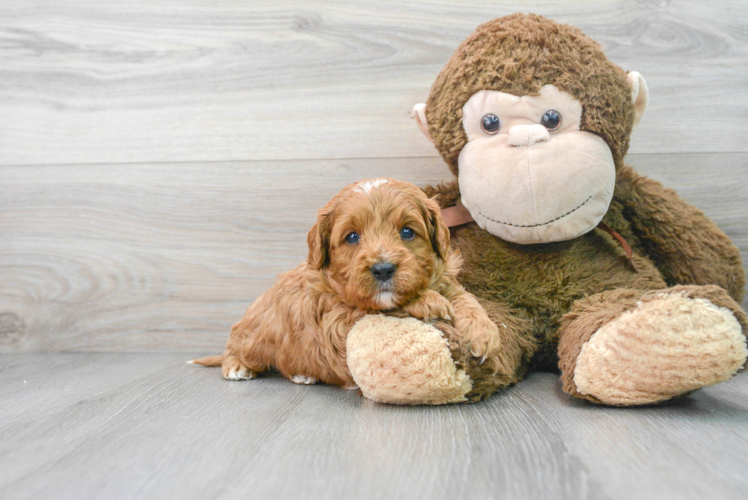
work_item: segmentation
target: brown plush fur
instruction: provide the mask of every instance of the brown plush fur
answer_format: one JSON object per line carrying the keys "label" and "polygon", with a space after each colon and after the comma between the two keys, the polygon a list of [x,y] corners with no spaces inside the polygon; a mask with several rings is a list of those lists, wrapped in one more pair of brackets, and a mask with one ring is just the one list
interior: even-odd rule
{"label": "brown plush fur", "polygon": [[[742,299],[745,278],[739,251],[715,224],[671,190],[623,165],[635,113],[624,71],[608,61],[598,45],[576,29],[537,16],[516,14],[484,24],[462,43],[432,87],[426,110],[430,134],[450,169],[458,176],[458,156],[467,139],[461,125],[463,104],[478,90],[495,90],[520,95],[536,95],[542,86],[550,83],[578,98],[583,106],[581,130],[602,136],[612,151],[618,176],[612,203],[603,221],[629,241],[638,273],[627,266],[624,251],[612,236],[598,229],[566,242],[520,246],[500,239],[470,223],[453,229],[453,246],[460,251],[466,263],[460,280],[467,290],[476,295],[497,324],[510,325],[502,334],[511,335],[515,351],[504,361],[501,381],[485,385],[487,393],[521,379],[528,367],[545,368],[559,366],[564,373],[564,390],[579,397],[569,377],[580,348],[598,326],[618,316],[648,292],[676,285],[717,285],[727,291],[734,301],[717,287],[696,287],[693,292],[731,310],[745,326],[745,314],[737,304]],[[438,195],[442,208],[455,205],[461,199],[457,182],[424,189],[429,196]],[[559,347],[559,336],[568,334]]]}
{"label": "brown plush fur", "polygon": [[619,172],[615,196],[619,203],[624,217],[631,221],[633,232],[637,235],[644,251],[660,270],[669,285],[694,283],[699,284],[716,284],[727,290],[736,301],[742,301],[745,284],[745,276],[739,251],[722,231],[698,209],[682,200],[675,191],[663,187],[660,183],[637,174],[633,168],[626,166]]}
{"label": "brown plush fur", "polygon": [[626,73],[608,60],[597,42],[585,36],[578,28],[557,23],[536,15],[513,14],[481,25],[459,46],[433,84],[426,108],[426,115],[430,133],[435,145],[456,176],[458,168],[457,161],[460,152],[468,139],[461,125],[463,105],[472,95],[481,90],[501,91],[515,95],[539,95],[540,88],[546,84],[552,84],[583,102],[581,129],[601,136],[611,148],[616,168],[620,168],[629,144],[629,135],[635,119],[632,98],[625,81]]}
{"label": "brown plush fur", "polygon": [[[389,314],[411,316],[428,321],[440,318],[453,322],[461,343],[476,357],[496,357],[500,339],[495,325],[472,297],[455,281],[460,263],[459,256],[450,249],[449,232],[441,217],[438,205],[413,184],[387,179],[373,179],[350,185],[333,198],[320,212],[317,221],[308,236],[309,252],[308,261],[280,276],[276,284],[252,304],[241,321],[234,325],[224,355],[193,361],[206,366],[222,364],[224,377],[234,379],[250,378],[274,366],[286,378],[303,377],[303,383],[321,382],[349,387],[355,385],[346,363],[346,337],[355,322],[368,313],[388,312]],[[388,282],[377,281],[372,273],[372,266],[385,261],[394,264],[398,269]],[[399,233],[404,226],[416,232],[412,240],[403,239]],[[346,236],[355,231],[361,239],[353,244],[346,241]]]}

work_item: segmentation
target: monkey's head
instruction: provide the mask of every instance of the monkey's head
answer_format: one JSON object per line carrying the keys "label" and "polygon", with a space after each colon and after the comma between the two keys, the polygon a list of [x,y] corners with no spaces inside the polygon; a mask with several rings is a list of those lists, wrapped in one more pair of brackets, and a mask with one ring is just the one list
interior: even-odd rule
{"label": "monkey's head", "polygon": [[427,103],[415,105],[413,114],[421,130],[434,144],[458,179],[462,201],[480,227],[505,240],[525,244],[569,240],[592,230],[603,218],[612,199],[617,171],[622,167],[632,128],[639,120],[647,106],[647,87],[642,77],[636,72],[627,73],[608,60],[597,43],[572,26],[562,25],[536,15],[514,14],[482,25],[460,45],[434,83]]}

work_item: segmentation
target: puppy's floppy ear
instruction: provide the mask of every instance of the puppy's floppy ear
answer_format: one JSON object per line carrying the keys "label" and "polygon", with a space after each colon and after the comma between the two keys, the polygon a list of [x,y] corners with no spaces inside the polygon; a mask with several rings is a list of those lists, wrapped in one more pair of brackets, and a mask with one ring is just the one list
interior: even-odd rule
{"label": "puppy's floppy ear", "polygon": [[329,246],[332,227],[332,210],[329,203],[325,207],[318,212],[317,220],[311,229],[308,234],[308,246],[309,250],[308,257],[308,264],[315,269],[321,269],[329,264],[330,252]]}
{"label": "puppy's floppy ear", "polygon": [[424,203],[427,213],[427,226],[432,244],[435,251],[443,260],[447,260],[450,253],[450,234],[449,229],[441,215],[441,210],[435,198],[427,198]]}

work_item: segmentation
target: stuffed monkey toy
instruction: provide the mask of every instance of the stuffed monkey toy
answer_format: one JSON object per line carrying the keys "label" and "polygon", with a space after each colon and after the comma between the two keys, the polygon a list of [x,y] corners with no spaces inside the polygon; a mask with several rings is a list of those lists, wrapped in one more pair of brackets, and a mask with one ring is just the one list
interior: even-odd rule
{"label": "stuffed monkey toy", "polygon": [[364,395],[381,402],[413,404],[476,401],[520,380],[529,369],[560,368],[562,389],[573,397],[609,405],[623,406],[659,403],[725,380],[746,368],[748,318],[740,306],[745,278],[739,251],[715,224],[671,190],[639,174],[624,161],[632,129],[647,108],[647,85],[639,73],[624,71],[606,58],[599,45],[576,28],[533,15],[515,14],[483,24],[461,44],[433,84],[427,103],[414,106],[414,119],[428,139],[432,141],[457,180],[425,191],[460,219],[452,230],[452,246],[460,250],[465,263],[459,281],[478,298],[499,329],[500,348],[485,359],[473,357],[449,323],[424,324],[412,319],[367,316],[355,326],[348,340],[348,365]]}

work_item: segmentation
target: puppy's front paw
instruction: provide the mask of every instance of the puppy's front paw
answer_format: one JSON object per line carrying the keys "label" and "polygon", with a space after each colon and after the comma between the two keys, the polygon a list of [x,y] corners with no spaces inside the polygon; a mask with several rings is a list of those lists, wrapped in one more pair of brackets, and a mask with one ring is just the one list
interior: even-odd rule
{"label": "puppy's front paw", "polygon": [[450,322],[454,316],[454,311],[450,302],[444,297],[438,293],[432,290],[428,290],[418,298],[405,305],[402,310],[409,315],[425,322],[432,322],[438,319],[442,319]]}
{"label": "puppy's front paw", "polygon": [[256,373],[251,370],[240,362],[235,356],[230,355],[225,357],[222,363],[222,374],[225,379],[235,381],[252,379],[256,377]]}
{"label": "puppy's front paw", "polygon": [[463,333],[465,341],[472,356],[480,359],[481,364],[488,358],[496,355],[500,348],[500,342],[499,331],[497,325],[487,318],[484,321],[482,318],[474,322],[461,322],[461,326],[456,327]]}
{"label": "puppy's front paw", "polygon": [[492,358],[498,354],[501,347],[499,327],[489,317],[472,294],[464,293],[454,298],[453,303],[456,313],[454,324],[455,328],[460,332],[461,342],[470,352],[472,356],[479,359],[481,364],[488,358]]}

